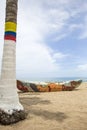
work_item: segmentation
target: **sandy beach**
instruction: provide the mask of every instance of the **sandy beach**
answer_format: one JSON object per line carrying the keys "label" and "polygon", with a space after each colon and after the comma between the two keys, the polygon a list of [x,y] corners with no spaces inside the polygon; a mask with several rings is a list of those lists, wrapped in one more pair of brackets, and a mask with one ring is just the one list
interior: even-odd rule
{"label": "sandy beach", "polygon": [[7,126],[0,125],[0,130],[87,130],[87,83],[82,83],[78,88],[72,91],[68,91],[52,92],[47,92],[43,93],[37,92],[29,93],[23,93],[19,92],[20,101],[23,105],[28,114],[26,119],[15,124],[14,124]]}

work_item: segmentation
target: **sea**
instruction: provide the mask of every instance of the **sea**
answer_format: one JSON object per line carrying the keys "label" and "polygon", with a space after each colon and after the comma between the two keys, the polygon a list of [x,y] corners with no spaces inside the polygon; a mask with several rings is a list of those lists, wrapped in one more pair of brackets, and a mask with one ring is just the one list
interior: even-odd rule
{"label": "sea", "polygon": [[83,82],[87,82],[87,77],[41,77],[37,78],[32,78],[24,79],[24,81],[31,81],[44,82],[64,82],[74,80],[82,80]]}

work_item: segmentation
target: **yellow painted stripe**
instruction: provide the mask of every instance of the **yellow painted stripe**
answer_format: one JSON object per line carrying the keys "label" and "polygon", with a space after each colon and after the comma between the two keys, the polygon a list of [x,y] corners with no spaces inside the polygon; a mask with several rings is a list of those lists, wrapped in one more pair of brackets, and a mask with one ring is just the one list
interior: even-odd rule
{"label": "yellow painted stripe", "polygon": [[8,31],[16,32],[16,25],[17,27],[16,23],[12,22],[6,22],[5,25],[5,32]]}

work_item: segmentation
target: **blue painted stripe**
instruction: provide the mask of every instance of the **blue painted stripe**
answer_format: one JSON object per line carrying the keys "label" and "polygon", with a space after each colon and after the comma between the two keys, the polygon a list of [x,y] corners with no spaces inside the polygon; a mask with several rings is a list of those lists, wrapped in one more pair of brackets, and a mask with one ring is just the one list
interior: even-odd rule
{"label": "blue painted stripe", "polygon": [[15,32],[7,31],[5,33],[5,37],[7,35],[11,35],[16,37],[16,33]]}

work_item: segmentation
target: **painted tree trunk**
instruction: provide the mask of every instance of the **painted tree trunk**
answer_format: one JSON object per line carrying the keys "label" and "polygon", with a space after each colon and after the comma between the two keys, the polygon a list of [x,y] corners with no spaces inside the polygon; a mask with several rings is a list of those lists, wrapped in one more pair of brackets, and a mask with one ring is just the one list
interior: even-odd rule
{"label": "painted tree trunk", "polygon": [[[12,115],[14,112],[19,111],[24,111],[24,109],[22,105],[20,104],[17,92],[16,83],[16,36],[17,20],[17,6],[18,0],[7,0],[6,3],[6,12],[5,27],[4,44],[3,54],[2,63],[1,77],[0,86],[0,110],[1,110],[8,115]],[[13,123],[11,120],[8,124],[11,122],[12,123]],[[16,122],[16,121],[17,120],[13,121]]]}

